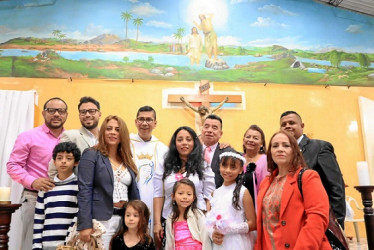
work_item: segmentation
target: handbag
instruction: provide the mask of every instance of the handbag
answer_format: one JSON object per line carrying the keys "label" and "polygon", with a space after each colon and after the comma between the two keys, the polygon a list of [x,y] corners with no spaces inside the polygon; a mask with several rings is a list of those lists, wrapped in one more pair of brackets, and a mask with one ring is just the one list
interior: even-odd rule
{"label": "handbag", "polygon": [[[326,236],[333,250],[349,250],[348,244],[343,230],[337,220],[330,206],[329,213],[329,221],[328,228],[325,233]],[[306,169],[307,168],[302,168],[298,175],[298,187],[300,191],[302,197],[303,197],[302,186],[302,176]]]}

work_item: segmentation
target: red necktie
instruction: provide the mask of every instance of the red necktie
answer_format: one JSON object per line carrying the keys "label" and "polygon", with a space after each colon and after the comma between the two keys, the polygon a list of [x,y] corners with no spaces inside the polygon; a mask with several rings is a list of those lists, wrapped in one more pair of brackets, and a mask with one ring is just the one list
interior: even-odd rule
{"label": "red necktie", "polygon": [[210,154],[210,153],[212,149],[210,147],[206,147],[205,151],[204,152],[204,160],[209,164],[211,163]]}

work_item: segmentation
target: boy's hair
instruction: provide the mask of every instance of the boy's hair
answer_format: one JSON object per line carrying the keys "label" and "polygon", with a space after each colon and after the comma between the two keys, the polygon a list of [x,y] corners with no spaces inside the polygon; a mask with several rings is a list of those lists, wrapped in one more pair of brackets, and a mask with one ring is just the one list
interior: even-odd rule
{"label": "boy's hair", "polygon": [[[242,169],[243,169],[244,164],[242,158],[241,160],[242,157],[239,153],[233,150],[234,151],[228,151],[231,153],[226,152],[222,154],[222,158],[220,155],[220,165],[225,165],[223,166],[230,165],[235,165],[236,160],[237,161],[239,162]],[[240,195],[240,191],[243,184],[243,172],[237,176],[236,180],[236,184],[235,188],[233,192],[232,204],[235,210],[241,210],[239,203],[240,198],[239,197]]]}
{"label": "boy's hair", "polygon": [[[186,178],[184,178],[174,183],[174,187],[173,185],[173,197],[175,197],[176,192],[178,188],[181,184],[187,185],[191,187],[192,187],[193,191],[194,200],[189,207],[186,208],[184,214],[184,219],[188,220],[187,219],[187,215],[190,208],[195,214],[195,212],[197,209],[197,200],[196,191],[194,183],[190,180]],[[172,205],[172,225],[174,225],[174,222],[179,218],[180,212],[177,203],[173,200]]]}
{"label": "boy's hair", "polygon": [[113,236],[111,240],[110,245],[111,246],[114,239],[118,236],[124,237],[123,236],[123,234],[128,231],[128,227],[126,226],[125,221],[126,212],[127,208],[131,207],[136,211],[139,213],[138,234],[139,239],[140,237],[140,243],[143,244],[150,244],[152,240],[151,236],[149,235],[148,228],[149,216],[150,218],[150,212],[147,206],[143,201],[139,200],[132,200],[127,203],[124,207],[124,212],[121,229]]}
{"label": "boy's hair", "polygon": [[76,163],[79,162],[81,156],[81,152],[80,150],[75,143],[71,142],[62,142],[58,144],[57,144],[54,149],[53,152],[53,160],[56,160],[57,154],[60,153],[66,152],[67,153],[72,153],[74,158],[74,162]]}

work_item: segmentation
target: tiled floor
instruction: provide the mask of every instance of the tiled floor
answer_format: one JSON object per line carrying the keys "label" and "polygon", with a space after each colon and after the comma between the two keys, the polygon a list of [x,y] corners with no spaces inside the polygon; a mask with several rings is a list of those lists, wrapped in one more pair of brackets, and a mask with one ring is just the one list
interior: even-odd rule
{"label": "tiled floor", "polygon": [[360,238],[360,242],[357,242],[356,238],[351,239],[353,240],[349,240],[349,246],[350,250],[368,250],[367,239],[365,238]]}

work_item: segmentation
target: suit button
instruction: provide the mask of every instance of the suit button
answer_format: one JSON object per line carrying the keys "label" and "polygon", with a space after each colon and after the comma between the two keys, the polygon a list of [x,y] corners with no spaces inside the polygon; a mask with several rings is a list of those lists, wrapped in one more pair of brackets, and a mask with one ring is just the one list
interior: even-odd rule
{"label": "suit button", "polygon": [[286,225],[286,221],[281,221],[281,225],[284,226]]}
{"label": "suit button", "polygon": [[290,244],[286,243],[285,246],[285,248],[289,248],[290,246]]}

